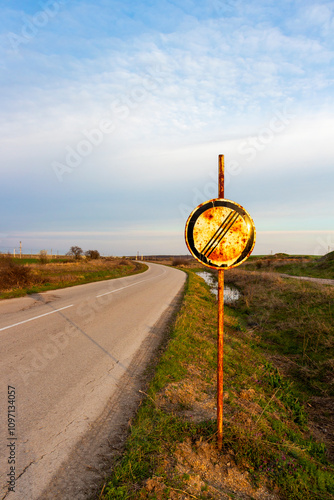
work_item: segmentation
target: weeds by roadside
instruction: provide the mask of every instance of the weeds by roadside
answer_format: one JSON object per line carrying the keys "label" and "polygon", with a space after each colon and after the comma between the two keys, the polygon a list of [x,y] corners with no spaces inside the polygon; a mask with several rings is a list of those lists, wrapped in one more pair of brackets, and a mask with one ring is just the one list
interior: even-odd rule
{"label": "weeds by roadside", "polygon": [[30,269],[27,267],[22,266],[18,264],[8,255],[0,255],[0,291],[17,288],[23,287],[29,285],[33,280]]}
{"label": "weeds by roadside", "polygon": [[224,432],[222,453],[218,453],[215,442],[216,424],[216,349],[217,305],[206,284],[193,271],[188,271],[188,281],[184,302],[175,324],[170,342],[160,361],[146,398],[130,428],[130,434],[124,455],[115,468],[99,497],[106,500],[127,499],[239,499],[243,498],[266,499],[334,499],[334,484],[333,467],[328,461],[325,446],[314,439],[308,425],[308,417],[297,385],[265,358],[260,337],[246,327],[241,317],[231,309],[225,306],[224,403]]}
{"label": "weeds by roadside", "polygon": [[4,256],[0,255],[0,299],[18,297],[33,293],[97,281],[122,277],[143,272],[148,267],[140,263],[124,259],[112,258],[76,261],[67,259],[63,261],[42,261],[40,262],[36,259],[22,259],[22,262],[9,256]]}
{"label": "weeds by roadside", "polygon": [[225,272],[225,282],[235,284],[243,293],[236,308],[243,314],[248,325],[257,334],[263,348],[272,353],[278,354],[290,361],[290,369],[289,374],[311,392],[325,396],[334,396],[334,332],[333,327],[334,305],[334,287],[290,279],[283,279],[273,273],[247,272],[236,269]]}

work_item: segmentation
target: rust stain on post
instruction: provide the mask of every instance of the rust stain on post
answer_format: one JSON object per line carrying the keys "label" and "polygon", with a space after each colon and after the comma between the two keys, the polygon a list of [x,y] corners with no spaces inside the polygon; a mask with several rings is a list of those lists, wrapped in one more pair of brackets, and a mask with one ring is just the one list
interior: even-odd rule
{"label": "rust stain on post", "polygon": [[223,199],[224,197],[224,155],[219,155],[219,173],[218,192],[218,197]]}
{"label": "rust stain on post", "polygon": [[217,441],[219,452],[222,448],[223,428],[223,341],[224,319],[224,271],[220,270],[218,274],[218,347],[217,380]]}
{"label": "rust stain on post", "polygon": [[[218,350],[217,367],[217,440],[218,450],[222,451],[223,427],[223,343],[224,321],[224,271],[219,269],[218,274],[218,339],[217,346]],[[224,198],[224,155],[219,155],[219,169],[218,192],[219,198]]]}
{"label": "rust stain on post", "polygon": [[188,218],[185,228],[185,240],[190,253],[200,262],[206,266],[218,270],[218,303],[217,378],[217,436],[218,450],[222,451],[223,435],[223,344],[224,322],[224,270],[238,266],[247,259],[254,247],[256,234],[254,224],[248,212],[240,205],[230,200],[226,200],[224,196],[224,155],[219,155],[218,198],[206,201],[194,209]]}

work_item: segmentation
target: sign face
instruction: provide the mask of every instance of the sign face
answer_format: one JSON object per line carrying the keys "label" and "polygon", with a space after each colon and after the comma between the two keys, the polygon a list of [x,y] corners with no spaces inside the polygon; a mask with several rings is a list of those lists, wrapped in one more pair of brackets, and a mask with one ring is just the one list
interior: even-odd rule
{"label": "sign face", "polygon": [[198,206],[190,215],[187,221],[185,229],[185,237],[188,248],[192,255],[203,264],[214,269],[227,269],[238,266],[249,256],[253,249],[255,244],[255,227],[253,221],[246,210],[238,204],[229,200],[217,198],[208,201]]}

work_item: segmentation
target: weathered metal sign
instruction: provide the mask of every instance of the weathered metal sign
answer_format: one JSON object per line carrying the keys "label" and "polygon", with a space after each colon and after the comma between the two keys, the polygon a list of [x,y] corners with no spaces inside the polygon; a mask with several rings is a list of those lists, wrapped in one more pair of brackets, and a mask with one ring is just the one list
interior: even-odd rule
{"label": "weathered metal sign", "polygon": [[205,265],[212,268],[225,270],[239,265],[249,256],[253,249],[255,244],[255,226],[249,214],[241,205],[229,200],[217,198],[208,201],[198,206],[190,215],[187,221],[185,229],[185,238],[189,250],[195,258]]}
{"label": "weathered metal sign", "polygon": [[218,449],[222,451],[223,435],[223,341],[224,319],[224,270],[238,266],[249,256],[255,246],[255,226],[247,211],[240,205],[224,198],[224,155],[219,155],[218,198],[210,200],[200,205],[190,214],[185,227],[185,237],[188,248],[192,255],[203,264],[211,268],[218,269],[218,325],[217,348],[217,441]]}

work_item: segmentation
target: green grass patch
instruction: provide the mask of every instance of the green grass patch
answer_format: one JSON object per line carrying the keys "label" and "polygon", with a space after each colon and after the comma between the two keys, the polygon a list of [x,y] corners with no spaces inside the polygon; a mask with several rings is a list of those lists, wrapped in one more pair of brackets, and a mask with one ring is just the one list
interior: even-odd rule
{"label": "green grass patch", "polygon": [[327,279],[334,279],[334,252],[331,252],[321,257],[315,256],[288,256],[284,257],[274,256],[267,256],[251,258],[242,266],[248,270],[267,271],[272,271],[297,276],[313,277]]}
{"label": "green grass patch", "polygon": [[319,259],[315,261],[311,261],[307,263],[295,264],[285,264],[275,267],[275,271],[296,276],[303,276],[319,278],[328,279],[334,279],[334,262],[328,265]]}

